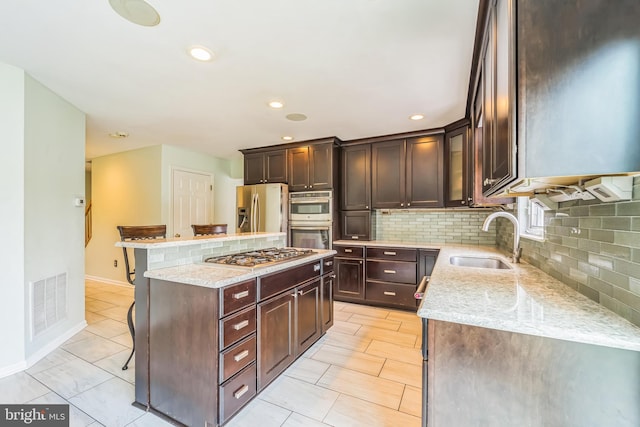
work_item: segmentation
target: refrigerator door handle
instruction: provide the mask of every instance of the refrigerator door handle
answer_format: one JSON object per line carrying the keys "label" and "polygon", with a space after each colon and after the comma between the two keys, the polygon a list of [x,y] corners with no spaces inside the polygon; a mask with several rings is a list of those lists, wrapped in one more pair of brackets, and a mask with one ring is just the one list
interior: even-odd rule
{"label": "refrigerator door handle", "polygon": [[260,214],[261,216],[260,207],[260,200],[259,195],[257,192],[255,196],[256,200],[256,220],[254,229],[254,233],[260,231],[260,219],[261,221]]}
{"label": "refrigerator door handle", "polygon": [[254,193],[252,194],[251,209],[250,232],[255,232],[256,224],[256,201],[257,195],[258,194]]}

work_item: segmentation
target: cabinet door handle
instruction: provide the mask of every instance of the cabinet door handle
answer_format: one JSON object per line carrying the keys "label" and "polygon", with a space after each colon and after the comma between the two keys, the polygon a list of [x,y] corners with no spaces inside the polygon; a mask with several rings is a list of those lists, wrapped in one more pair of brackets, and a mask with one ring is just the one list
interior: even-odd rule
{"label": "cabinet door handle", "polygon": [[302,296],[304,294],[303,290],[299,290],[298,293],[298,294]]}
{"label": "cabinet door handle", "polygon": [[384,271],[383,269],[384,273],[392,274],[396,274],[396,271],[394,270],[389,270],[385,269]]}
{"label": "cabinet door handle", "polygon": [[232,294],[232,298],[237,300],[249,296],[249,291],[247,290],[244,291]]}
{"label": "cabinet door handle", "polygon": [[233,394],[236,399],[239,399],[245,394],[249,391],[249,387],[246,385],[244,385],[241,387],[236,391]]}
{"label": "cabinet door handle", "polygon": [[361,264],[362,266],[363,262],[362,259],[361,261],[360,259],[359,264]]}
{"label": "cabinet door handle", "polygon": [[393,256],[397,255],[397,253],[393,251],[384,251],[383,254],[385,255],[389,255]]}
{"label": "cabinet door handle", "polygon": [[313,268],[314,272],[320,271],[320,264],[318,263],[319,264],[315,264]]}
{"label": "cabinet door handle", "polygon": [[344,249],[344,252],[347,253],[351,253],[354,251],[351,249]]}
{"label": "cabinet door handle", "polygon": [[396,296],[396,293],[394,292],[388,291],[384,291],[384,295],[391,296]]}
{"label": "cabinet door handle", "polygon": [[498,181],[498,179],[492,179],[486,178],[483,183],[483,185],[492,185]]}
{"label": "cabinet door handle", "polygon": [[365,205],[365,209],[369,209],[369,208],[368,204],[366,207]]}
{"label": "cabinet door handle", "polygon": [[331,266],[333,265],[333,261],[327,261],[326,263],[325,261],[325,266]]}
{"label": "cabinet door handle", "polygon": [[407,203],[408,208],[410,205],[410,203]]}
{"label": "cabinet door handle", "polygon": [[235,355],[233,358],[235,362],[239,362],[241,360],[245,358],[249,355],[249,351],[247,350],[245,350]]}
{"label": "cabinet door handle", "polygon": [[232,326],[234,330],[239,330],[244,328],[248,326],[249,325],[249,321],[248,320],[244,320]]}
{"label": "cabinet door handle", "polygon": [[401,207],[404,207],[404,203],[401,203]]}
{"label": "cabinet door handle", "polygon": [[336,276],[337,275],[333,274],[328,277],[332,278],[336,278]]}

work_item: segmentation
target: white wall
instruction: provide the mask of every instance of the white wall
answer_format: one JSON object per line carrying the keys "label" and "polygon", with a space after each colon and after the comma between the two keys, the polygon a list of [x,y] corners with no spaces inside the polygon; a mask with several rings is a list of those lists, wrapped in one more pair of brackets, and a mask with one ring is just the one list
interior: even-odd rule
{"label": "white wall", "polygon": [[[3,341],[0,353],[0,377],[24,368],[38,360],[84,326],[84,209],[73,206],[73,197],[84,195],[84,151],[85,123],[84,114],[19,69],[0,63],[0,128],[3,134],[2,141],[3,159],[0,175],[2,186],[2,220],[0,226],[3,243],[0,252],[3,284],[0,290],[0,335]],[[31,341],[28,283],[65,272],[67,276],[67,317]]]}
{"label": "white wall", "polygon": [[[35,80],[27,75],[25,81],[25,202],[24,206],[25,226],[25,284],[67,272],[67,318],[31,341],[30,322],[25,330],[26,358],[30,357],[58,336],[84,322],[84,207],[74,206],[74,197],[84,197],[85,158],[85,114]],[[30,310],[25,310],[26,318]]]}
{"label": "white wall", "polygon": [[24,337],[24,181],[24,88],[25,73],[20,69],[0,63],[0,127],[2,131],[1,146],[3,154],[0,170],[0,182],[2,186],[2,196],[0,202],[2,217],[0,224],[0,233],[3,242],[0,246],[0,266],[2,273],[0,292],[0,335],[2,339],[2,351],[0,351],[0,374],[24,367],[25,352]]}

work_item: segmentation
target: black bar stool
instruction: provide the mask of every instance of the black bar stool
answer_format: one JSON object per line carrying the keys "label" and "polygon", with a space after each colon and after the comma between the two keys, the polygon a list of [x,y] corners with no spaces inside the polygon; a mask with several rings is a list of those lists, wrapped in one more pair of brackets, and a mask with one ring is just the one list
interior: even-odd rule
{"label": "black bar stool", "polygon": [[[154,225],[150,226],[117,226],[122,241],[128,241],[152,239],[162,238],[166,238],[166,225]],[[135,298],[128,310],[127,317],[127,321],[133,343],[133,347],[130,355],[121,370],[128,370],[128,365],[132,358],[135,351],[135,329],[132,315],[135,302]],[[127,248],[123,247],[124,260],[126,271],[126,279],[130,284],[135,286],[135,268],[131,268],[129,261]]]}
{"label": "black bar stool", "polygon": [[192,224],[191,226],[193,230],[194,236],[203,235],[208,235],[227,234],[227,224],[218,224],[198,225]]}

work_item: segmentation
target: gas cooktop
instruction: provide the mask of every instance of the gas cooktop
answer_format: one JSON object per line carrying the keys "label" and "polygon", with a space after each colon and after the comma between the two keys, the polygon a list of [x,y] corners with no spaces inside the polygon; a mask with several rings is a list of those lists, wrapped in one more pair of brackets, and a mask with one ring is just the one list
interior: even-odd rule
{"label": "gas cooktop", "polygon": [[309,249],[285,248],[269,248],[233,254],[207,258],[203,261],[206,263],[223,264],[235,266],[250,267],[262,266],[305,256],[313,253],[313,250]]}

